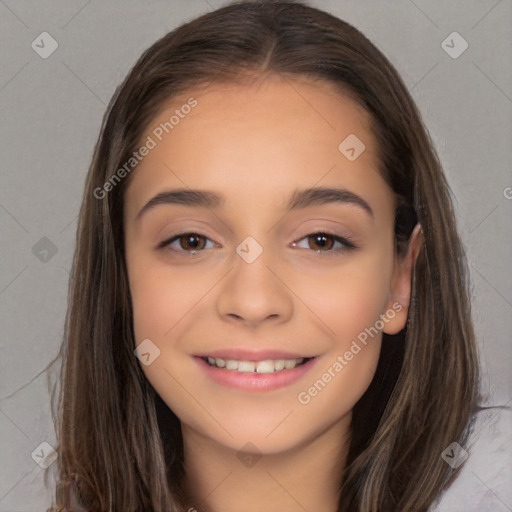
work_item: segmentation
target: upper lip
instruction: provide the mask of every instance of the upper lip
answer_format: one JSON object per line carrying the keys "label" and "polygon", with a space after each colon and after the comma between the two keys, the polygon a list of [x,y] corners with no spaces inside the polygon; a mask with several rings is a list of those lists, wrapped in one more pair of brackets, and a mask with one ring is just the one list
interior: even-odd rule
{"label": "upper lip", "polygon": [[315,356],[308,356],[303,354],[295,353],[272,349],[258,350],[251,350],[244,348],[230,348],[228,349],[219,349],[201,353],[195,355],[198,357],[206,357],[221,358],[227,360],[252,361],[291,359],[309,358]]}

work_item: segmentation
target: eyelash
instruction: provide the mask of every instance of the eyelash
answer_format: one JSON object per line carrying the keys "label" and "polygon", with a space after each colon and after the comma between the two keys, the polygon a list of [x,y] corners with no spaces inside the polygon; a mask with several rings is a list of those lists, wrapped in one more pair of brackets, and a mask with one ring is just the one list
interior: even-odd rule
{"label": "eyelash", "polygon": [[[317,254],[324,257],[336,255],[342,252],[351,251],[358,249],[354,242],[348,237],[339,236],[327,230],[323,230],[310,233],[303,236],[295,242],[292,243],[295,247],[299,241],[313,237],[313,236],[324,235],[333,239],[334,243],[343,244],[341,248],[325,250],[326,251],[319,250],[313,251]],[[164,249],[168,247],[176,241],[188,236],[192,236],[201,237],[212,242],[208,237],[197,232],[185,232],[174,235],[168,239],[163,241],[158,245],[158,249]],[[193,255],[208,249],[203,249],[197,250],[191,250],[193,251],[169,249],[176,252],[186,253]]]}

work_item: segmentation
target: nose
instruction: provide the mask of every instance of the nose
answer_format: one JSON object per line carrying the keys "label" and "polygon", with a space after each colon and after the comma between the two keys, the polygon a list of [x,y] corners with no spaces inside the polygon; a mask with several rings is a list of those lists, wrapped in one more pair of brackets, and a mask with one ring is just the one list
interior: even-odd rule
{"label": "nose", "polygon": [[265,252],[252,263],[248,263],[237,255],[234,256],[234,267],[222,282],[217,298],[217,312],[224,321],[236,324],[244,324],[248,327],[255,328],[264,323],[272,323],[276,325],[287,321],[293,316],[293,301],[291,292],[276,275],[279,275],[279,271],[266,256]]}

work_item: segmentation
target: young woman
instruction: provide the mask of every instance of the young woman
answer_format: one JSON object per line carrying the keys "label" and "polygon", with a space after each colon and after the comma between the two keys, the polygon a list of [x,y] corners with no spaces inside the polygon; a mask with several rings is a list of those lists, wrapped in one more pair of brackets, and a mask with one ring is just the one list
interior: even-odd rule
{"label": "young woman", "polygon": [[445,177],[419,113],[404,84],[385,56],[354,27],[324,12],[296,2],[243,2],[224,7],[187,23],[160,39],[142,55],[109,104],[89,174],[80,216],[63,355],[64,362],[58,416],[60,486],[55,510],[126,511],[361,511],[427,511],[448,485],[457,477],[477,400],[478,364],[468,296],[467,270]]}

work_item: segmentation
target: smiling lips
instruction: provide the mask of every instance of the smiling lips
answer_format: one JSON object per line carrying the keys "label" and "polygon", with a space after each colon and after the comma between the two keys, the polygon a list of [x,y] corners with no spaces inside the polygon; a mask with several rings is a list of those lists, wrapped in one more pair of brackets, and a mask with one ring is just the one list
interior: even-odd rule
{"label": "smiling lips", "polygon": [[229,349],[225,350],[214,351],[208,354],[202,354],[194,357],[200,367],[210,379],[224,386],[250,391],[269,391],[289,385],[295,382],[308,372],[316,363],[318,356],[310,357],[292,353],[272,350],[262,351],[251,351],[244,349]]}
{"label": "smiling lips", "polygon": [[227,370],[247,373],[252,372],[269,374],[270,373],[286,370],[290,370],[304,363],[307,359],[302,358],[284,359],[253,361],[237,360],[233,359],[215,358],[210,356],[203,359],[212,367],[223,368]]}

